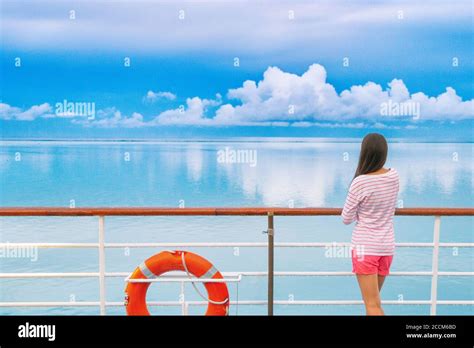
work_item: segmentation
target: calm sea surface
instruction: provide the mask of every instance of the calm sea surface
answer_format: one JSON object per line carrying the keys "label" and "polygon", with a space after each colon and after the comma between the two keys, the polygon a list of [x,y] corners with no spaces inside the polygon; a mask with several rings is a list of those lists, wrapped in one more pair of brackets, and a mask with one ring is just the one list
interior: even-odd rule
{"label": "calm sea surface", "polygon": [[[132,206],[193,207],[214,206],[341,207],[356,166],[359,144],[349,143],[271,141],[228,141],[210,142],[2,142],[0,149],[0,206]],[[388,167],[396,168],[400,175],[399,207],[472,207],[474,180],[473,144],[393,143],[390,147]],[[106,242],[265,242],[266,217],[106,217]],[[0,221],[0,242],[97,242],[98,220],[93,217],[2,217]],[[94,278],[66,279],[0,279],[0,301],[98,301],[98,280]],[[0,272],[98,272],[98,254],[96,249],[39,249],[37,259],[0,257]],[[277,277],[275,283],[275,300],[359,300],[360,296],[355,277]],[[350,242],[351,227],[343,225],[339,217],[275,217],[276,242]],[[351,260],[343,255],[331,258],[325,248],[277,248],[275,265],[276,271],[351,271]],[[185,248],[208,258],[220,271],[266,271],[266,248],[230,248]],[[384,300],[429,300],[431,277],[392,276],[386,282],[382,294]],[[433,217],[395,217],[396,242],[431,242],[433,237]],[[131,272],[142,261],[160,250],[155,248],[139,249],[113,248],[106,251],[107,272]],[[431,248],[397,248],[392,271],[431,271]],[[439,279],[438,298],[444,300],[474,300],[474,282],[472,277],[444,276]],[[441,219],[441,242],[474,242],[474,219],[467,217],[447,217]],[[440,271],[473,271],[474,248],[442,248],[440,252]],[[232,300],[266,300],[266,278],[244,277],[241,284],[229,283]],[[362,306],[318,306],[276,305],[276,314],[364,314]],[[0,314],[98,314],[98,307],[57,308],[20,308],[0,307]],[[179,284],[152,284],[147,300],[179,301]],[[107,301],[122,301],[125,283],[123,277],[107,278]],[[429,314],[429,305],[386,305],[387,314]],[[438,305],[439,314],[474,314],[473,306],[456,306]],[[266,314],[265,306],[231,306],[231,314]],[[157,307],[151,311],[156,314],[180,314],[180,307]],[[191,286],[186,286],[186,300],[199,300]],[[106,310],[111,314],[125,314],[124,307],[111,307]],[[204,307],[191,307],[190,314],[202,314]]]}

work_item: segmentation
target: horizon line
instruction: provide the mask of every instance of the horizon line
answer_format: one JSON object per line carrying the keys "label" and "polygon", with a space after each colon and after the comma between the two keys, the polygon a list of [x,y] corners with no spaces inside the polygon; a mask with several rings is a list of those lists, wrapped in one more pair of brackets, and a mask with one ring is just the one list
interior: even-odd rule
{"label": "horizon line", "polygon": [[[225,142],[231,140],[234,142],[259,142],[263,143],[277,140],[282,143],[309,143],[313,142],[322,143],[359,143],[363,137],[343,137],[339,138],[335,137],[281,137],[269,136],[263,137],[241,136],[228,136],[220,138],[212,138],[200,137],[185,139],[174,137],[160,139],[152,138],[0,138],[0,143],[7,142],[79,142],[79,143],[86,142],[127,143],[155,143],[180,142],[184,143],[199,142]],[[474,140],[426,140],[399,138],[391,138],[387,137],[387,141],[395,143],[454,143],[473,144]]]}

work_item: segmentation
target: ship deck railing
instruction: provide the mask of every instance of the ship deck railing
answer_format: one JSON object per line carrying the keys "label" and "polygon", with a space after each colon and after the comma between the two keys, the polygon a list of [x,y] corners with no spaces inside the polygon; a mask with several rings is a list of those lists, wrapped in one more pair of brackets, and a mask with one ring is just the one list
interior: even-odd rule
{"label": "ship deck railing", "polygon": [[[120,277],[128,281],[131,272],[106,272],[105,249],[114,248],[181,248],[192,247],[215,248],[232,247],[267,248],[267,271],[221,272],[226,282],[239,282],[244,277],[267,277],[267,300],[246,300],[230,301],[231,305],[267,306],[267,315],[274,315],[274,305],[363,305],[362,300],[274,300],[274,277],[285,277],[353,276],[353,272],[335,271],[274,271],[274,248],[322,248],[330,246],[339,246],[350,247],[350,243],[300,242],[285,242],[275,243],[274,216],[336,216],[341,214],[341,208],[282,208],[260,207],[227,208],[219,207],[190,208],[128,207],[82,208],[38,207],[0,207],[0,216],[41,216],[46,217],[57,216],[98,216],[98,239],[96,243],[60,243],[48,242],[0,243],[0,247],[69,248],[98,248],[98,272],[56,272],[52,273],[38,272],[14,272],[0,273],[0,279],[77,278],[98,278],[99,286],[99,301],[49,302],[34,301],[24,302],[16,301],[12,302],[0,301],[0,307],[99,307],[101,315],[105,315],[107,307],[124,306],[123,302],[107,301],[105,281],[109,277]],[[268,242],[221,242],[143,243],[105,243],[105,220],[106,216],[266,216]],[[430,315],[436,315],[438,305],[474,305],[474,299],[456,300],[438,300],[438,278],[446,276],[473,277],[474,271],[439,271],[439,252],[441,247],[472,248],[474,243],[440,242],[441,216],[474,216],[474,208],[400,208],[394,214],[398,216],[434,216],[433,242],[396,243],[396,248],[432,248],[432,271],[422,271],[391,272],[391,276],[431,276],[431,287],[430,298],[426,300],[392,300],[382,301],[383,304],[398,305],[430,305]],[[163,282],[181,282],[180,301],[149,301],[148,306],[180,306],[183,315],[189,314],[189,306],[207,306],[207,301],[192,301],[184,299],[184,284],[191,279],[173,274],[160,277],[152,281]]]}

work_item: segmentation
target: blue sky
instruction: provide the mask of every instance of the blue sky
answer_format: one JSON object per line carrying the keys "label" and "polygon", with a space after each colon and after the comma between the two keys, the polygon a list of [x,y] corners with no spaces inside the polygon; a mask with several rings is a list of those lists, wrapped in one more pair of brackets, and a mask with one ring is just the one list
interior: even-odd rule
{"label": "blue sky", "polygon": [[[470,1],[258,1],[54,1],[2,0],[2,35],[0,122],[3,138],[150,138],[173,137],[272,136],[358,137],[369,131],[378,131],[391,137],[425,140],[472,141],[474,106],[472,9]],[[83,103],[94,107],[93,117],[77,110],[61,113],[56,106],[66,100],[72,108]]]}

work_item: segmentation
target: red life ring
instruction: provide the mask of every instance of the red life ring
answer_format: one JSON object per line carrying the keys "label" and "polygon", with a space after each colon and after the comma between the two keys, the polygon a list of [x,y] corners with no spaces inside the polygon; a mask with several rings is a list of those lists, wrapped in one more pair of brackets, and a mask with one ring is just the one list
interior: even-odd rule
{"label": "red life ring", "polygon": [[[223,279],[221,273],[206,259],[194,253],[183,251],[163,251],[149,258],[136,268],[129,279],[150,279],[155,278],[169,271],[184,271],[198,278],[211,279]],[[128,282],[125,291],[125,302],[127,315],[150,315],[146,302],[146,294],[151,282]],[[223,282],[203,282],[208,294],[208,305],[206,315],[228,315],[229,311],[229,295],[227,285]]]}

